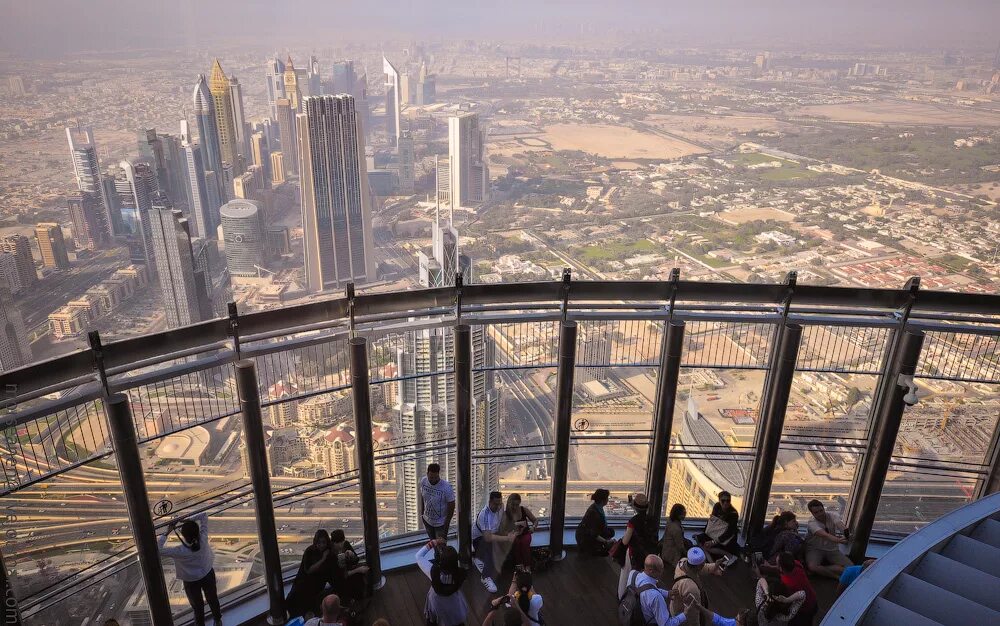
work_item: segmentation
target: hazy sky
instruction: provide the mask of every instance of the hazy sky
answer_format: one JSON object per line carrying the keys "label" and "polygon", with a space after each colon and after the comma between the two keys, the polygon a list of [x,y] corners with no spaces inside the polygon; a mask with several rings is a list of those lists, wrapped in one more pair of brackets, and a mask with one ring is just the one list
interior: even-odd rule
{"label": "hazy sky", "polygon": [[[664,45],[751,45],[778,48],[799,44],[903,48],[932,47],[993,49],[1000,40],[1000,0],[489,0],[43,0],[0,0],[0,50],[19,56],[56,56],[79,51],[259,43],[263,46],[335,46],[363,38],[376,42],[402,39],[491,38],[515,41],[562,42],[600,37]],[[624,32],[644,31],[645,38],[625,37]]]}

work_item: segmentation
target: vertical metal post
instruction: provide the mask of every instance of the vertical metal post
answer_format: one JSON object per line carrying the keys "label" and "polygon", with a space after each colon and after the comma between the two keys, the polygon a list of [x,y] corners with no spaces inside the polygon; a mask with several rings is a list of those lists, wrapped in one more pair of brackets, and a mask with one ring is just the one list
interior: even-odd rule
{"label": "vertical metal post", "polygon": [[564,557],[563,540],[565,521],[570,436],[577,340],[577,323],[573,321],[563,321],[560,326],[559,353],[557,376],[557,394],[555,424],[556,431],[552,488],[552,508],[550,522],[550,550],[556,560]]}
{"label": "vertical metal post", "polygon": [[650,452],[649,472],[647,480],[646,490],[649,500],[649,517],[658,529],[664,506],[666,476],[672,427],[685,330],[685,321],[670,321],[666,325],[661,346],[661,355],[658,374],[653,430],[653,440]]}
{"label": "vertical metal post", "polygon": [[471,330],[468,324],[460,324],[454,328],[456,407],[456,428],[458,465],[457,482],[459,554],[463,563],[468,564],[471,559],[471,517],[474,513],[472,509],[472,466],[471,462],[472,448],[471,418],[472,388]]}
{"label": "vertical metal post", "polygon": [[366,564],[369,568],[368,580],[371,587],[379,590],[385,583],[381,568],[377,497],[375,475],[370,394],[368,340],[363,337],[354,337],[349,340],[350,352],[352,394],[356,433],[363,532]]}
{"label": "vertical metal post", "polygon": [[253,489],[259,544],[263,561],[265,581],[269,599],[267,618],[268,623],[274,625],[286,623],[286,612],[284,602],[284,588],[266,449],[257,376],[254,362],[248,359],[236,362],[237,387],[244,427],[244,439],[247,451],[248,467]]}
{"label": "vertical metal post", "polygon": [[2,611],[2,619],[0,623],[11,626],[21,626],[23,622],[21,618],[16,597],[12,586],[8,577],[8,571],[3,559],[2,554],[0,554],[0,593],[2,593],[3,602]]}
{"label": "vertical metal post", "polygon": [[745,539],[751,538],[761,530],[767,515],[767,510],[787,407],[795,371],[798,352],[800,346],[803,327],[797,324],[783,324],[780,330],[778,347],[770,367],[771,382],[762,406],[762,414],[758,427],[760,431],[755,461],[751,473],[750,491],[747,495],[742,533]]}
{"label": "vertical metal post", "polygon": [[878,509],[879,502],[900,427],[905,407],[904,396],[910,391],[906,385],[900,385],[900,376],[911,376],[915,373],[924,341],[924,332],[905,330],[902,335],[892,358],[885,383],[886,392],[882,397],[875,414],[876,418],[858,482],[858,502],[852,504],[852,509],[856,512],[850,546],[850,557],[859,564],[865,557]]}
{"label": "vertical metal post", "polygon": [[172,614],[147,492],[134,424],[128,398],[122,394],[116,394],[107,399],[107,411],[118,468],[138,556],[139,566],[145,587],[152,623],[156,626],[173,626]]}

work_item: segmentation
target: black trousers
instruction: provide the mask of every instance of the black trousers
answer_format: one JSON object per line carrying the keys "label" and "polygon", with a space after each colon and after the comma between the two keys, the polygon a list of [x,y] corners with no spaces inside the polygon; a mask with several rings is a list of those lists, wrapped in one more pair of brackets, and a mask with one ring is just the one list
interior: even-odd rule
{"label": "black trousers", "polygon": [[204,610],[206,599],[213,616],[217,621],[221,621],[222,613],[218,597],[216,576],[213,568],[208,574],[198,581],[183,581],[184,589],[194,614],[194,621],[196,626],[205,626]]}

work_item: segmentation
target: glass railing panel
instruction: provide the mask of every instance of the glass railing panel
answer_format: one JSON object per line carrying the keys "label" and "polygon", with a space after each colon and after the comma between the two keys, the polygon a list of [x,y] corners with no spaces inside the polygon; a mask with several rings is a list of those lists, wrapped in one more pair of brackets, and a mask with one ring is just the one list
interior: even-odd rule
{"label": "glass railing panel", "polygon": [[239,405],[235,383],[235,371],[232,364],[224,364],[133,387],[124,392],[129,398],[139,441],[148,441],[203,424],[212,429],[209,423],[231,415],[238,411]]}
{"label": "glass railing panel", "polygon": [[0,434],[0,462],[4,491],[28,485],[81,463],[95,459],[109,452],[111,448],[110,437],[103,401],[99,399],[84,402],[19,423],[18,415],[24,416],[28,410],[41,407],[52,400],[43,398],[14,406],[2,414],[3,425]]}
{"label": "glass railing panel", "polygon": [[779,449],[767,509],[767,519],[781,512],[790,511],[796,514],[800,525],[804,527],[810,517],[807,505],[813,498],[823,503],[826,510],[836,514],[846,521],[853,482],[857,476],[863,452],[863,448],[849,448],[833,445],[818,445],[783,443]]}
{"label": "glass railing panel", "polygon": [[972,474],[908,467],[893,463],[890,467],[882,492],[873,529],[877,532],[899,535],[905,535],[920,529],[927,524],[975,499],[979,477]]}
{"label": "glass railing panel", "polygon": [[[310,545],[317,530],[324,529],[330,532],[336,529],[342,529],[347,539],[357,549],[363,549],[363,530],[360,501],[360,490],[356,475],[352,472],[313,481],[285,478],[272,478],[272,488],[274,492],[274,507],[280,556],[283,568],[295,569],[300,563],[305,549]],[[382,518],[392,518],[395,513],[394,508],[379,505],[380,527],[387,525]],[[380,488],[378,493],[379,501],[387,505],[385,498],[387,492]]]}
{"label": "glass railing panel", "polygon": [[978,334],[954,332],[926,332],[917,373],[921,376],[963,381],[1000,383],[1000,336],[993,327],[993,334]]}
{"label": "glass railing panel", "polygon": [[[750,452],[753,448],[766,374],[764,370],[681,368],[672,427],[672,438],[675,446],[694,451],[720,451]],[[655,394],[655,387],[645,385],[645,394]]]}
{"label": "glass railing panel", "polygon": [[650,444],[641,440],[608,441],[575,436],[571,441],[567,482],[566,517],[582,517],[591,502],[590,496],[599,488],[608,489],[612,494],[605,512],[610,517],[630,517],[635,513],[628,505],[628,496],[633,493],[644,492],[648,470]]}
{"label": "glass railing panel", "polygon": [[126,564],[82,582],[68,592],[27,611],[22,611],[24,626],[102,626],[110,619],[115,619],[121,624],[151,624],[148,603],[138,564],[134,555]]}
{"label": "glass railing panel", "polygon": [[[348,348],[346,340],[334,340],[310,345],[295,347],[256,356],[255,359],[262,402],[266,403],[295,399],[304,399],[311,396],[344,388],[350,385],[350,365]],[[273,345],[262,346],[271,349]]]}
{"label": "glass railing panel", "polygon": [[919,403],[905,410],[893,454],[897,458],[905,462],[944,465],[954,469],[972,470],[985,468],[989,462],[988,457],[1000,417],[1000,384],[977,383],[917,377]]}
{"label": "glass railing panel", "polygon": [[736,455],[723,452],[695,452],[671,448],[668,463],[668,490],[665,505],[665,511],[669,512],[670,507],[677,502],[686,506],[688,518],[706,518],[711,514],[713,506],[717,501],[719,492],[724,490],[731,493],[734,507],[742,513],[743,504],[749,486],[748,482],[753,459],[745,455]]}
{"label": "glass railing panel", "polygon": [[14,593],[22,605],[29,605],[42,596],[58,591],[99,573],[134,550],[129,519],[122,488],[113,455],[109,455],[3,496],[0,530],[0,544]]}
{"label": "glass railing panel", "polygon": [[682,360],[682,366],[694,368],[745,369],[766,369],[774,332],[773,325],[765,323],[741,322],[737,323],[694,320],[686,323]]}

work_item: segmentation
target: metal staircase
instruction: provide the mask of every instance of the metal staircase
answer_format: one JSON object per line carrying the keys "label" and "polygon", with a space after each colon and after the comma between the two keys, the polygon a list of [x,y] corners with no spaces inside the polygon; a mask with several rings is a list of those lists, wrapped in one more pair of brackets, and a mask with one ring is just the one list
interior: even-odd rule
{"label": "metal staircase", "polygon": [[926,626],[960,624],[1000,624],[1000,494],[994,494],[946,515],[900,542],[866,570],[837,601],[823,620],[822,626],[857,624],[864,626]]}

